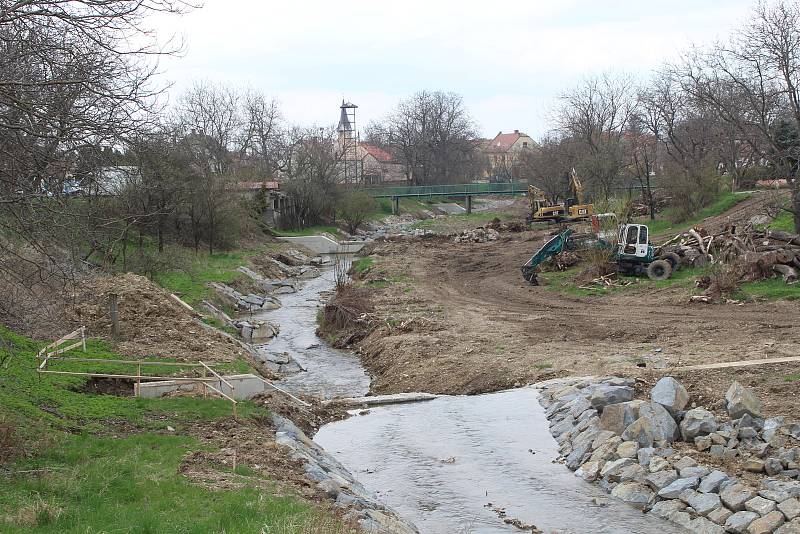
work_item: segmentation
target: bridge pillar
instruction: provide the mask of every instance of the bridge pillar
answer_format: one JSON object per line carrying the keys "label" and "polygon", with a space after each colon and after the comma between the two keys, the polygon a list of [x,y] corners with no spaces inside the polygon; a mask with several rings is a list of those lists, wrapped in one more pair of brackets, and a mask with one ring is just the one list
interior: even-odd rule
{"label": "bridge pillar", "polygon": [[399,214],[399,203],[400,197],[394,196],[396,197],[392,197],[392,214],[395,215]]}
{"label": "bridge pillar", "polygon": [[465,201],[466,207],[466,212],[467,214],[471,214],[472,210],[472,195],[466,195],[466,203]]}

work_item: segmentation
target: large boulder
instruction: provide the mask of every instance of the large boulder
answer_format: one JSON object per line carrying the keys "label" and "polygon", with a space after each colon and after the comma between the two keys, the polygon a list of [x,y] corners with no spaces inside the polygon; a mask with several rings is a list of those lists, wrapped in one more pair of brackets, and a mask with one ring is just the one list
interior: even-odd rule
{"label": "large boulder", "polygon": [[736,483],[724,487],[720,492],[720,496],[722,501],[726,507],[734,511],[745,511],[745,503],[756,496],[756,492],[750,487],[740,483]]}
{"label": "large boulder", "polygon": [[689,400],[688,392],[682,384],[672,377],[662,377],[655,385],[651,391],[651,400],[663,406],[674,417],[679,412],[684,410]]}
{"label": "large boulder", "polygon": [[630,387],[624,386],[600,385],[594,390],[591,396],[591,405],[596,409],[600,410],[609,405],[633,400],[634,389]]}
{"label": "large boulder", "polygon": [[740,511],[732,515],[726,520],[725,525],[728,532],[739,534],[747,534],[747,530],[750,524],[760,516],[756,513],[747,511]]}
{"label": "large boulder", "polygon": [[653,402],[641,405],[638,416],[649,420],[654,430],[654,439],[657,441],[673,442],[680,437],[679,429],[677,424],[670,413],[662,404]]}
{"label": "large boulder", "polygon": [[639,418],[639,408],[644,402],[640,400],[635,400],[606,406],[603,410],[600,420],[600,425],[601,429],[611,431],[620,436],[629,425]]}
{"label": "large boulder", "polygon": [[717,430],[718,425],[716,420],[712,413],[702,408],[697,408],[687,411],[680,425],[680,430],[684,441],[693,442],[695,437],[709,434]]}
{"label": "large boulder", "polygon": [[747,414],[755,418],[763,418],[763,405],[750,388],[746,388],[737,382],[735,380],[726,393],[725,397],[727,410],[732,420],[740,418]]}
{"label": "large boulder", "polygon": [[648,507],[655,497],[655,495],[648,487],[636,482],[623,482],[616,486],[612,491],[612,496],[619,499],[628,504],[638,509],[643,510]]}
{"label": "large boulder", "polygon": [[699,478],[684,478],[682,479],[677,479],[659,491],[657,496],[667,499],[677,499],[685,490],[698,488],[699,482]]}
{"label": "large boulder", "polygon": [[652,447],[656,438],[656,431],[651,421],[646,418],[641,417],[629,425],[623,432],[621,436],[623,440],[636,442],[640,448],[645,448]]}

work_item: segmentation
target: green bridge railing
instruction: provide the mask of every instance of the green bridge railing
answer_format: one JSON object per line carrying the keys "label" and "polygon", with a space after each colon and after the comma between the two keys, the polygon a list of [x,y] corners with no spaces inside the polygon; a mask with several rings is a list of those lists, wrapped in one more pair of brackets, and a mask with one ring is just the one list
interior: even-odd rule
{"label": "green bridge railing", "polygon": [[478,183],[420,186],[380,187],[370,187],[363,189],[374,198],[441,196],[454,196],[496,194],[518,194],[527,193],[528,184],[524,182],[516,183]]}

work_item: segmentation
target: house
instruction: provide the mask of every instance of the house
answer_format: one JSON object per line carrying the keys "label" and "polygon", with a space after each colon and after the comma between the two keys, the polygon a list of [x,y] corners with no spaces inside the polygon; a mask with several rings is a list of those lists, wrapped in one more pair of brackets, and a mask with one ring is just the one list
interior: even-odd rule
{"label": "house", "polygon": [[360,161],[361,175],[362,183],[367,184],[391,183],[404,182],[406,178],[403,164],[398,163],[390,152],[372,144],[366,143],[358,143],[356,151],[358,157]]}
{"label": "house", "polygon": [[482,143],[481,150],[488,162],[485,175],[492,180],[501,181],[508,181],[512,179],[524,179],[520,174],[520,161],[523,154],[534,149],[538,146],[530,136],[515,129],[512,133],[499,132],[495,138]]}

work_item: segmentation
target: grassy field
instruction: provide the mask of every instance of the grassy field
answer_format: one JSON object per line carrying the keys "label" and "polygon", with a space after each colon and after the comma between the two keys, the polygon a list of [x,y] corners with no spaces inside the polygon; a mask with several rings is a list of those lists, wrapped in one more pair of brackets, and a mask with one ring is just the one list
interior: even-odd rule
{"label": "grassy field", "polygon": [[[0,532],[198,532],[303,532],[304,527],[319,522],[319,509],[282,490],[264,491],[277,486],[245,467],[236,472],[245,479],[239,490],[211,490],[191,483],[177,470],[185,453],[206,448],[194,438],[180,432],[188,425],[231,417],[231,404],[226,400],[183,397],[151,399],[84,393],[87,379],[79,376],[37,375],[35,354],[41,344],[0,328],[0,335],[13,345],[13,356],[0,350],[0,400],[0,520]],[[99,359],[120,358],[103,343],[90,340],[86,356]],[[264,417],[268,411],[254,403],[240,402],[238,411],[241,418]],[[87,370],[91,364],[59,364],[62,370]],[[120,365],[106,364],[102,368],[112,372],[131,371]],[[259,479],[257,484],[247,484],[247,478]]]}
{"label": "grassy field", "polygon": [[737,194],[729,192],[725,192],[713,203],[699,211],[696,216],[684,221],[677,223],[672,222],[671,217],[673,214],[671,210],[667,209],[662,212],[654,222],[646,218],[642,218],[640,222],[647,224],[650,230],[650,235],[657,235],[669,233],[674,234],[681,232],[701,223],[704,219],[722,214],[736,205],[750,197],[750,194]]}
{"label": "grassy field", "polygon": [[744,283],[740,286],[739,291],[735,296],[736,298],[745,299],[790,300],[800,300],[800,283],[791,284],[787,284],[779,277],[759,281]]}

